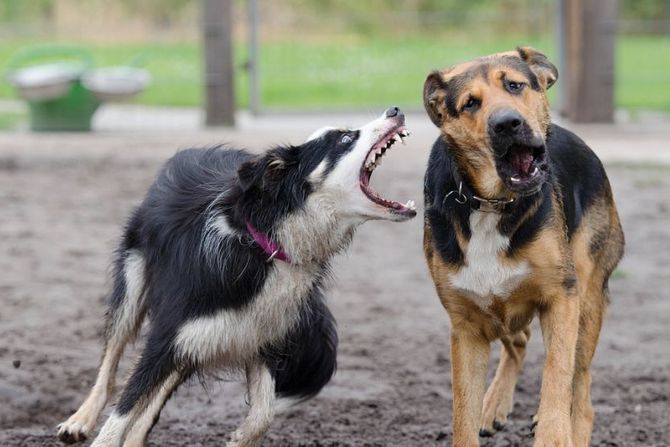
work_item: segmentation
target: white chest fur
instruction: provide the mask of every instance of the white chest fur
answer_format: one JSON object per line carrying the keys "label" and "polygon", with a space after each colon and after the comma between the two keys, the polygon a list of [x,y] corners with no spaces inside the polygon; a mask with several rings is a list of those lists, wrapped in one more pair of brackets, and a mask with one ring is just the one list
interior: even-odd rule
{"label": "white chest fur", "polygon": [[295,323],[302,303],[313,284],[316,276],[314,272],[277,261],[275,266],[267,277],[261,290],[251,303],[241,309],[233,310],[222,310],[215,314],[188,321],[178,331],[175,342],[178,352],[194,361],[206,364],[223,359],[231,363],[243,363],[258,352],[259,348],[283,337]]}
{"label": "white chest fur", "polygon": [[530,268],[527,262],[523,261],[515,264],[501,262],[499,255],[503,253],[509,246],[509,239],[501,234],[497,228],[500,218],[500,214],[477,211],[473,211],[470,217],[471,238],[464,254],[465,260],[463,267],[455,274],[450,276],[449,280],[452,286],[464,292],[478,305],[484,309],[492,303],[493,297],[507,298],[511,293],[530,273]]}

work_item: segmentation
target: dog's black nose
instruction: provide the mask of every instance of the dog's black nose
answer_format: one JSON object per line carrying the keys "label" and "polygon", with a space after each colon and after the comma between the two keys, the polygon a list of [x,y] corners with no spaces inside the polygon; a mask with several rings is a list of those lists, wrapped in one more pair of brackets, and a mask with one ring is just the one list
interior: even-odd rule
{"label": "dog's black nose", "polygon": [[391,118],[396,116],[400,114],[401,116],[402,114],[402,113],[398,107],[390,107],[385,111],[385,115],[387,118]]}
{"label": "dog's black nose", "polygon": [[493,114],[489,120],[489,128],[493,130],[497,134],[506,134],[510,135],[516,133],[520,128],[523,122],[523,118],[516,110],[510,109],[505,109]]}

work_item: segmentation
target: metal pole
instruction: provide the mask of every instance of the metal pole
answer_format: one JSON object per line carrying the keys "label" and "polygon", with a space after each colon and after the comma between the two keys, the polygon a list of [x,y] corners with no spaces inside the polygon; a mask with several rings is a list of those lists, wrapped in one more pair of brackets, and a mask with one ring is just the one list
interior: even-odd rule
{"label": "metal pole", "polygon": [[220,125],[233,126],[235,109],[233,58],[232,39],[232,0],[203,0],[202,6],[203,18],[203,32],[205,67],[204,80],[205,87],[206,125]]}
{"label": "metal pole", "polygon": [[249,54],[248,70],[249,78],[249,107],[252,114],[257,115],[260,113],[261,103],[260,78],[259,67],[259,48],[258,33],[259,17],[258,13],[257,0],[248,0]]}

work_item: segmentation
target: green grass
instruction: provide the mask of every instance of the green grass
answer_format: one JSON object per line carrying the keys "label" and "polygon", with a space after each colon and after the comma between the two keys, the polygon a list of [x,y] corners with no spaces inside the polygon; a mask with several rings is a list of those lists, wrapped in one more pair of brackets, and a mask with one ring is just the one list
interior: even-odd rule
{"label": "green grass", "polygon": [[[465,44],[447,39],[433,39],[418,37],[393,40],[387,38],[367,39],[363,42],[349,41],[334,43],[285,42],[274,43],[263,48],[262,68],[275,70],[263,79],[263,97],[267,106],[307,107],[317,105],[339,108],[354,106],[363,107],[386,106],[392,103],[401,106],[421,107],[423,82],[429,71],[496,51],[508,50],[518,45],[519,39],[502,38],[496,41],[471,41]],[[553,50],[546,40],[539,40],[529,43],[552,54]]]}
{"label": "green grass", "polygon": [[25,121],[25,115],[21,113],[10,112],[0,111],[0,130],[11,130],[16,128],[21,122]]}
{"label": "green grass", "polygon": [[621,107],[635,109],[653,109],[670,112],[670,36],[664,37],[624,37],[618,39],[616,50],[616,104]]}
{"label": "green grass", "polygon": [[[466,36],[440,37],[420,35],[393,39],[386,37],[370,37],[329,39],[306,39],[265,41],[262,47],[260,63],[263,107],[283,109],[300,108],[368,108],[373,109],[391,104],[416,108],[421,107],[421,91],[424,78],[429,71],[492,52],[508,50],[519,44],[532,45],[554,58],[556,53],[554,39],[505,36],[498,38]],[[151,87],[138,98],[138,102],[151,105],[196,106],[202,104],[201,67],[201,53],[197,42],[154,44],[82,44],[93,54],[97,67],[125,63],[140,55],[154,78]],[[617,107],[670,111],[670,38],[621,36],[617,41],[616,86]],[[236,89],[239,106],[246,107],[248,99],[247,73],[243,68],[247,49],[239,44],[236,50]],[[8,61],[18,49],[35,42],[4,39],[0,43],[0,61]],[[0,98],[14,98],[12,87],[0,81]]]}

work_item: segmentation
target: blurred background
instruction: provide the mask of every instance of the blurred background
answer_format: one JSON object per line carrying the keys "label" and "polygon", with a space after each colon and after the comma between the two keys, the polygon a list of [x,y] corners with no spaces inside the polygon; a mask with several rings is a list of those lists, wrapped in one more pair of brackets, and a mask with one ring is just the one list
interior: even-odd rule
{"label": "blurred background", "polygon": [[[217,101],[230,101],[236,110],[251,110],[254,114],[268,112],[376,110],[392,102],[409,110],[421,110],[421,87],[427,71],[497,51],[509,50],[520,44],[534,46],[547,54],[559,67],[562,77],[551,97],[556,108],[581,109],[582,105],[568,98],[569,66],[586,60],[584,71],[594,72],[594,84],[606,86],[599,98],[611,91],[613,108],[627,117],[644,112],[670,113],[670,0],[593,0],[590,9],[573,0],[233,0],[229,1],[157,0],[30,0],[0,0],[0,64],[9,65],[22,48],[58,44],[75,45],[89,53],[96,67],[132,64],[147,69],[153,81],[134,101],[146,106],[200,108],[206,105],[205,59],[207,42],[215,47],[224,36],[216,35],[217,30],[230,34],[232,49],[230,67],[235,96]],[[0,128],[10,129],[26,125],[26,109],[16,102],[17,94],[9,82],[0,82]],[[570,8],[577,9],[582,30],[570,28]],[[214,17],[204,11],[214,3],[225,3],[229,6],[214,5],[212,11],[229,11],[230,17]],[[574,35],[580,54],[570,55],[570,35]],[[594,121],[611,121],[612,113],[607,111]],[[589,73],[571,76],[583,84]],[[221,60],[222,53],[215,50],[211,57]],[[227,76],[213,68],[215,76]]]}
{"label": "blurred background", "polygon": [[[610,280],[611,302],[594,362],[593,397],[596,418],[592,446],[667,447],[670,436],[670,358],[668,354],[670,298],[670,0],[0,0],[0,403],[0,446],[56,447],[55,427],[77,409],[92,384],[100,357],[102,324],[110,263],[126,217],[142,197],[162,164],[179,149],[225,143],[257,151],[285,143],[298,144],[320,126],[359,126],[379,116],[388,105],[402,106],[411,135],[406,146],[396,145],[374,177],[373,186],[387,198],[415,200],[421,216],[423,175],[431,146],[439,133],[423,111],[422,88],[428,71],[527,44],[547,54],[560,70],[559,81],[549,91],[553,119],[578,134],[605,163],[626,235],[626,256]],[[263,446],[446,446],[451,442],[449,323],[428,275],[422,250],[422,218],[401,224],[372,222],[361,226],[348,253],[334,259],[335,282],[328,295],[340,336],[337,375],[319,396],[278,416]],[[220,445],[247,414],[242,384],[207,380],[206,392],[196,383],[184,385],[168,403],[148,442],[150,446],[170,447]],[[486,447],[531,445],[530,420],[536,411],[544,351],[536,324],[512,412],[503,431],[481,442]],[[137,346],[121,361],[120,385],[137,355]],[[493,349],[489,379],[500,351]]]}

